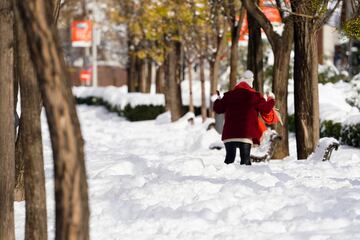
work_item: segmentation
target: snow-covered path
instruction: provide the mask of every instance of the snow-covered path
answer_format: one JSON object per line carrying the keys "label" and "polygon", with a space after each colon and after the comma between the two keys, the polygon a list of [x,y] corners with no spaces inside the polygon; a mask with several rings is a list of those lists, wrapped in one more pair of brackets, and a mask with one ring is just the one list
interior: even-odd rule
{"label": "snow-covered path", "polygon": [[[150,239],[154,240],[163,239],[205,240],[214,239],[222,240],[231,239],[313,239],[360,239],[360,168],[360,150],[342,146],[339,151],[333,153],[332,162],[310,161],[298,161],[291,157],[283,161],[255,164],[249,167],[236,164],[223,165],[224,151],[208,150],[209,144],[219,136],[213,131],[206,131],[204,126],[198,122],[191,128],[185,120],[170,124],[158,124],[154,121],[135,122],[130,123],[100,107],[79,106],[78,110],[86,145],[86,161],[91,209],[91,238],[95,240],[126,239]],[[43,130],[45,148],[49,227],[49,237],[53,238],[54,225],[53,178],[50,145],[47,131]],[[23,240],[24,212],[24,203],[15,203],[17,237]],[[293,153],[295,149],[292,139],[291,146]]]}

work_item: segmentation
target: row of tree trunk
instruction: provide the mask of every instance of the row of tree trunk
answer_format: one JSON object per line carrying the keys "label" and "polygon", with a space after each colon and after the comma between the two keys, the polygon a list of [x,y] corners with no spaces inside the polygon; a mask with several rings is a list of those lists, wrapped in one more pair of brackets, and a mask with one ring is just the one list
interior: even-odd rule
{"label": "row of tree trunk", "polygon": [[[141,59],[135,55],[137,54],[129,52],[129,60],[128,65],[129,63],[128,72],[128,91],[131,92],[135,92],[150,93],[151,87],[152,74],[153,66],[153,62],[150,58],[145,58]],[[163,82],[159,82],[158,90],[162,89],[163,88],[160,84]]]}
{"label": "row of tree trunk", "polygon": [[[14,219],[13,200],[26,200],[26,214],[25,239],[47,239],[47,220],[45,182],[40,117],[41,108],[44,104],[49,127],[53,152],[55,175],[56,225],[56,239],[89,239],[89,214],[83,144],[79,123],[64,61],[58,41],[56,23],[59,13],[61,1],[30,0],[25,2],[18,0],[0,0],[0,53],[0,104],[0,133],[0,214],[1,218],[0,227],[0,239],[14,239]],[[14,114],[17,101],[18,83],[21,96],[21,115],[15,151],[15,133]],[[26,22],[26,29],[22,26]]]}
{"label": "row of tree trunk", "polygon": [[[230,67],[229,89],[235,86],[237,75],[238,43],[242,20],[245,15],[245,8],[248,13],[249,36],[247,68],[254,72],[254,88],[263,93],[263,53],[261,35],[261,27],[267,36],[274,54],[274,62],[272,80],[272,87],[277,99],[277,106],[283,121],[284,125],[277,125],[275,128],[282,138],[275,152],[274,158],[281,159],[289,155],[287,108],[288,85],[290,62],[290,54],[294,44],[295,57],[294,72],[295,117],[297,149],[298,159],[305,159],[313,151],[319,140],[319,114],[317,70],[318,61],[317,54],[317,32],[334,9],[329,10],[316,20],[309,3],[305,0],[301,0],[292,2],[292,13],[287,18],[282,10],[280,12],[285,26],[282,36],[275,32],[270,22],[256,5],[260,1],[242,0],[243,5],[238,13],[229,11],[228,16],[229,25],[231,30]],[[173,121],[181,117],[181,100],[179,86],[179,78],[174,77],[181,67],[177,68],[179,64],[174,58],[179,59],[180,53],[172,46],[173,52],[168,54],[164,64],[165,72],[165,88],[159,87],[157,89],[165,89],[167,107],[174,114]],[[202,108],[202,115],[204,120],[207,115],[204,88],[205,77],[204,72],[204,58],[199,56]],[[215,94],[217,83],[213,80],[218,78],[218,61],[209,61],[211,68],[211,94]],[[281,1],[276,1],[278,8],[282,9]],[[190,102],[193,93],[190,87]],[[326,4],[326,1],[319,1],[319,4]],[[189,77],[192,77],[189,63]],[[134,65],[130,60],[130,66]]]}

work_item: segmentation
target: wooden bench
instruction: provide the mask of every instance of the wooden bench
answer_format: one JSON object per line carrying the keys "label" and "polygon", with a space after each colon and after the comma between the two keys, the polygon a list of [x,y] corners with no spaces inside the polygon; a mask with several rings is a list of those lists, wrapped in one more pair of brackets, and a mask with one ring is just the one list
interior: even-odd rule
{"label": "wooden bench", "polygon": [[326,161],[330,160],[331,155],[333,150],[336,149],[334,150],[338,150],[340,144],[338,143],[331,143],[333,144],[329,144],[326,148],[322,161]]}
{"label": "wooden bench", "polygon": [[326,161],[330,160],[333,150],[338,150],[338,149],[340,145],[338,141],[334,138],[330,138],[326,137],[327,138],[321,138],[314,152],[309,156],[307,160],[319,160]]}
{"label": "wooden bench", "polygon": [[258,149],[255,148],[252,152],[250,158],[252,162],[260,162],[269,161],[273,155],[277,144],[281,139],[281,137],[274,131],[270,131],[266,134],[269,136],[264,136],[268,139],[264,139],[264,141],[258,148]]}
{"label": "wooden bench", "polygon": [[[275,150],[276,146],[281,139],[281,137],[274,131],[269,131],[265,137],[261,145],[257,148],[252,148],[252,152],[250,157],[252,162],[262,162],[269,161],[273,155]],[[333,151],[338,149],[340,145],[336,139],[332,138],[321,138],[317,147],[314,152],[308,158],[308,160],[319,160],[326,161],[330,160]],[[224,144],[220,141],[212,143],[209,147],[211,149],[215,149],[219,150],[223,148]]]}
{"label": "wooden bench", "polygon": [[[270,160],[275,150],[277,144],[281,138],[275,131],[268,131],[264,137],[266,138],[262,140],[262,144],[258,147],[252,149],[252,152],[250,157],[252,162],[259,162],[266,161]],[[224,144],[220,141],[218,141],[211,144],[210,143],[209,149],[214,150],[214,149],[219,150],[223,148],[224,148]]]}

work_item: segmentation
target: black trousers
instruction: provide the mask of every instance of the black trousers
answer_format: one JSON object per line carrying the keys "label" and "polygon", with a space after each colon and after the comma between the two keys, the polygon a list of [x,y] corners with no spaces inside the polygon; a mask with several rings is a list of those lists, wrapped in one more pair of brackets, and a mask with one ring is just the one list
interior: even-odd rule
{"label": "black trousers", "polygon": [[236,148],[239,148],[240,152],[240,156],[241,160],[240,163],[241,165],[245,164],[247,165],[251,165],[250,157],[251,145],[250,143],[236,142],[228,142],[226,143],[225,144],[226,154],[225,161],[223,161],[227,164],[230,164],[234,162],[236,155]]}

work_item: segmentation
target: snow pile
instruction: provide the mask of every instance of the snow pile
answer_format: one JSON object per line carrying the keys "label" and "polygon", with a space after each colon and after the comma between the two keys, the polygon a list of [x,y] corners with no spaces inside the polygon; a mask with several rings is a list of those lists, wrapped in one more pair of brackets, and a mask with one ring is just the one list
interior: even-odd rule
{"label": "snow pile", "polygon": [[[360,114],[359,109],[350,105],[346,100],[348,98],[354,94],[354,89],[352,84],[340,81],[336,83],[319,84],[319,96],[320,118],[322,121],[327,120],[331,120],[335,122],[343,122],[350,116],[356,115]],[[288,88],[289,92],[288,97],[288,111],[289,115],[294,114],[294,101],[293,86],[293,82],[291,81]]]}
{"label": "snow pile", "polygon": [[360,113],[358,109],[349,105],[345,99],[354,91],[350,84],[342,81],[341,81],[334,84],[328,83],[324,85],[319,84],[319,96],[320,112],[320,116],[321,120],[331,120],[335,122],[342,122],[346,120],[350,116],[355,115]]}
{"label": "snow pile", "polygon": [[[345,240],[360,239],[360,150],[344,146],[334,152],[330,161],[296,161],[294,135],[290,133],[290,146],[291,156],[286,159],[254,164],[250,166],[239,166],[239,154],[235,164],[227,165],[223,163],[225,150],[208,150],[208,142],[221,138],[214,130],[206,131],[207,124],[203,124],[200,118],[195,118],[194,125],[190,125],[186,117],[174,123],[165,123],[159,124],[154,121],[129,122],[101,107],[78,106],[78,111],[85,141],[86,163],[91,211],[90,229],[91,239],[101,240],[124,239],[180,239],[218,240],[229,239],[280,239],[284,240],[303,239],[340,239]],[[49,136],[46,126],[46,121],[43,114],[43,129],[49,235],[49,239],[54,239],[54,201],[53,172]],[[24,239],[24,203],[14,203],[17,239]]]}
{"label": "snow pile", "polygon": [[353,125],[360,124],[360,114],[356,114],[358,115],[349,116],[344,122],[344,125]]}
{"label": "snow pile", "polygon": [[171,123],[171,115],[170,111],[167,111],[157,116],[156,120],[155,118],[155,123],[158,124],[167,124]]}
{"label": "snow pile", "polygon": [[78,98],[83,98],[96,97],[102,99],[113,106],[120,107],[120,109],[124,109],[125,106],[129,104],[133,107],[140,105],[156,105],[165,106],[165,99],[163,94],[156,94],[134,93],[127,93],[127,87],[123,87],[117,88],[119,87],[108,86],[110,87],[73,87],[73,92],[74,96]]}
{"label": "snow pile", "polygon": [[350,103],[359,109],[360,109],[360,74],[354,76],[351,82],[352,86],[354,90],[347,99]]}

